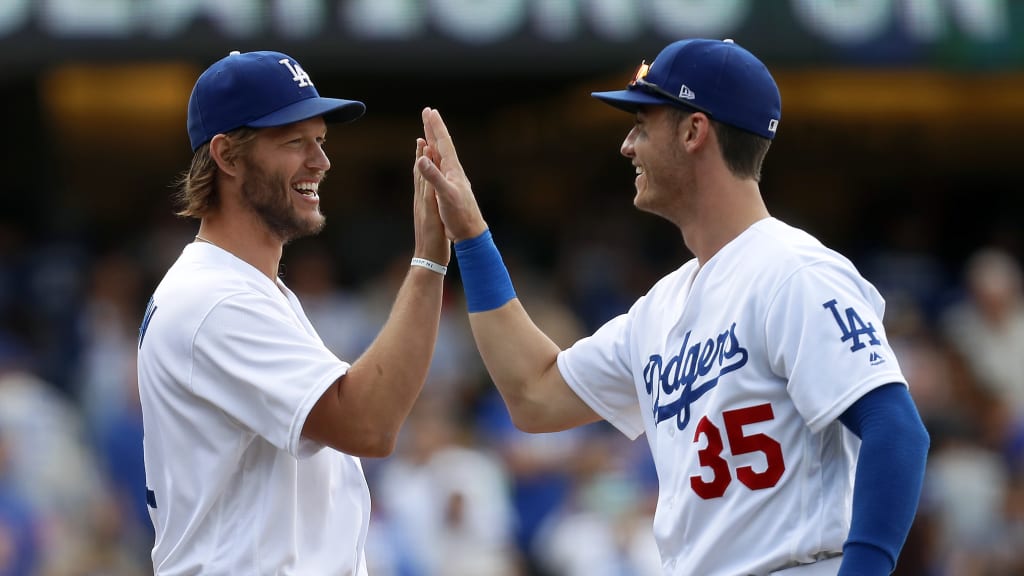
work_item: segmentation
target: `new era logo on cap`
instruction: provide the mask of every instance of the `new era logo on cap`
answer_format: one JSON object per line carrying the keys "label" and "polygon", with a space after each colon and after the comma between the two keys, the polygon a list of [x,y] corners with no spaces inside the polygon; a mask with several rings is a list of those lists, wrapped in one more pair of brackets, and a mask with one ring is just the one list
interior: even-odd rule
{"label": "new era logo on cap", "polygon": [[730,40],[690,39],[675,42],[664,48],[650,65],[643,63],[633,81],[623,90],[591,93],[597,98],[623,110],[634,112],[641,106],[672,105],[705,113],[715,120],[770,139],[774,139],[781,116],[781,100],[777,85],[765,65],[751,53]]}
{"label": "new era logo on cap", "polygon": [[208,68],[198,79],[191,95],[188,110],[188,131],[193,152],[216,135],[243,127],[263,128],[288,124],[320,116],[327,122],[347,122],[359,118],[365,111],[365,105],[358,101],[320,97],[310,76],[296,60],[282,53],[266,51],[243,53],[234,51]]}

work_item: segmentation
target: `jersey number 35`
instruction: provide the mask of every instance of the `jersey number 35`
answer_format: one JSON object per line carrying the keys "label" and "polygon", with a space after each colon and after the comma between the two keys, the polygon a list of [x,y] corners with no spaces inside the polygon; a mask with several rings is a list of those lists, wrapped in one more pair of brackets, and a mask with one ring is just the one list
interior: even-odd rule
{"label": "jersey number 35", "polygon": [[[762,433],[744,434],[744,425],[773,420],[774,414],[770,404],[765,404],[725,411],[721,414],[731,453],[737,455],[759,452],[764,454],[767,465],[763,471],[755,471],[752,466],[735,467],[735,478],[753,491],[775,486],[786,469],[781,445],[774,439]],[[722,497],[733,480],[733,468],[723,455],[724,447],[721,429],[705,415],[699,422],[696,428],[693,440],[697,444],[703,436],[707,444],[698,451],[699,464],[711,472],[710,479],[705,479],[705,475],[690,476],[690,484],[695,493],[703,499]]]}

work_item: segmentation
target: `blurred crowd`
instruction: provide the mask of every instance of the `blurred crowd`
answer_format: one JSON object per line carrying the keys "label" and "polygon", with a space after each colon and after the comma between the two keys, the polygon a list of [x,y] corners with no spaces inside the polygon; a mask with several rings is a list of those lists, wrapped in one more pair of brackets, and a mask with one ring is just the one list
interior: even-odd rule
{"label": "blurred crowd", "polygon": [[[125,576],[150,573],[149,552],[153,537],[147,513],[135,361],[139,322],[151,288],[195,231],[186,223],[155,230],[141,248],[92,251],[58,239],[32,245],[14,225],[0,224],[0,558],[0,575]],[[563,433],[530,435],[515,430],[475,351],[453,265],[436,353],[427,385],[390,458],[363,460],[374,500],[368,551],[372,576],[644,576],[660,574],[651,528],[657,481],[644,439],[631,442],[603,423]],[[981,247],[951,271],[925,254],[882,253],[854,260],[887,299],[886,328],[933,440],[924,496],[896,574],[929,576],[1024,575],[1024,296],[1020,255],[996,246]],[[652,270],[626,245],[587,240],[557,245],[545,267],[511,253],[506,256],[519,296],[540,326],[565,347],[622,310],[646,288],[644,281],[669,270]],[[343,359],[355,359],[376,335],[408,264],[408,254],[399,254],[372,277],[352,280],[332,256],[334,248],[313,238],[286,248],[284,281],[296,292],[324,341]]]}

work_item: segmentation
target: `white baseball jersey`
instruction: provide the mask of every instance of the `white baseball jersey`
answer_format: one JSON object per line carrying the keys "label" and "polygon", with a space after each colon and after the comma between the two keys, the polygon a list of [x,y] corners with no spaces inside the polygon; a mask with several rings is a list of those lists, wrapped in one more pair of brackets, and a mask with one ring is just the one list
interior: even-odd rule
{"label": "white baseball jersey", "polygon": [[306,417],[323,392],[350,367],[324,347],[293,294],[280,280],[272,281],[252,266],[210,243],[190,243],[155,290],[140,330],[138,361],[139,386],[143,413],[147,493],[156,536],[152,557],[156,574],[253,575],[289,574],[356,575],[366,574],[364,551],[370,508],[369,494],[359,459],[300,437]]}
{"label": "white baseball jersey", "polygon": [[770,217],[753,224],[701,267],[694,259],[661,280],[629,310],[558,356],[558,366],[565,380],[591,408],[632,439],[646,432],[659,478],[659,495],[654,527],[665,574],[715,576],[759,575],[839,554],[849,529],[853,482],[859,442],[836,418],[870,389],[892,382],[906,383],[882,329],[883,299],[847,260],[805,233]]}

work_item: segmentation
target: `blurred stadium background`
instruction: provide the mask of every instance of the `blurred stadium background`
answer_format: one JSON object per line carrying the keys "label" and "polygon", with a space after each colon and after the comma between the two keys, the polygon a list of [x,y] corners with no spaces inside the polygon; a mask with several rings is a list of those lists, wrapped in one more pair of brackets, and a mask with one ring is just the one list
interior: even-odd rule
{"label": "blurred stadium background", "polygon": [[[151,573],[134,360],[138,325],[148,294],[197,227],[172,215],[172,182],[190,161],[184,113],[193,81],[206,66],[233,50],[281,50],[300,60],[323,95],[364,100],[369,113],[356,124],[332,129],[328,149],[334,166],[321,197],[329,228],[319,237],[296,242],[285,251],[285,279],[299,294],[322,336],[344,359],[358,356],[382,322],[412,248],[410,176],[421,107],[436,106],[445,115],[526,308],[565,346],[615,315],[689,255],[672,225],[631,208],[633,169],[617,152],[632,119],[590,98],[589,91],[624,86],[641,60],[680,37],[734,38],[769,64],[783,93],[783,119],[765,168],[762,189],[773,214],[805,228],[850,257],[888,300],[886,325],[933,439],[924,499],[896,574],[933,576],[1024,575],[1024,314],[1020,136],[1024,131],[1024,2],[1006,0],[7,0],[0,2],[0,96],[9,124],[0,166],[8,179],[0,232],[0,575],[130,575]],[[363,461],[375,496],[370,551],[373,576],[645,576],[659,573],[649,533],[656,481],[643,439],[631,444],[602,424],[563,434],[528,436],[514,431],[480,364],[467,328],[456,266],[448,282],[449,300],[431,378],[392,458]]]}

